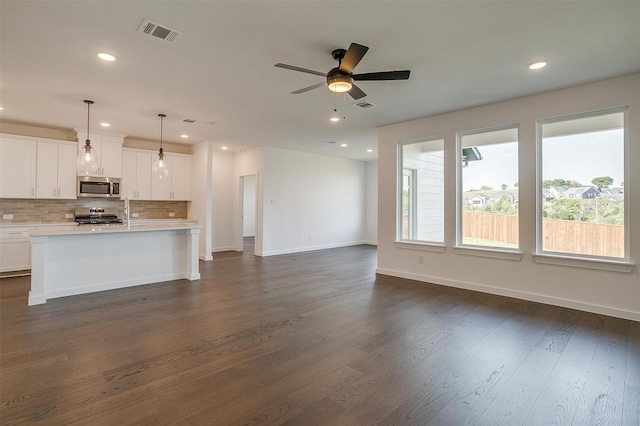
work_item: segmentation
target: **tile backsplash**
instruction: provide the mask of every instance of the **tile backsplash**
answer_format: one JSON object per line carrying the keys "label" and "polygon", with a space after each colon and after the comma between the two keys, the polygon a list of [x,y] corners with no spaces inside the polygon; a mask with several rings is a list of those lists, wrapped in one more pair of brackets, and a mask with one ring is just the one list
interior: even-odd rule
{"label": "tile backsplash", "polygon": [[[75,208],[92,207],[117,208],[120,216],[124,212],[124,201],[116,199],[100,199],[90,198],[88,199],[66,200],[42,199],[0,199],[0,217],[7,215],[13,215],[13,219],[0,219],[0,225],[5,225],[25,223],[61,223],[68,222],[73,223],[74,219],[65,218],[65,214],[73,214]],[[131,219],[187,219],[187,201],[152,201],[130,200],[131,214],[137,213],[138,217]]]}

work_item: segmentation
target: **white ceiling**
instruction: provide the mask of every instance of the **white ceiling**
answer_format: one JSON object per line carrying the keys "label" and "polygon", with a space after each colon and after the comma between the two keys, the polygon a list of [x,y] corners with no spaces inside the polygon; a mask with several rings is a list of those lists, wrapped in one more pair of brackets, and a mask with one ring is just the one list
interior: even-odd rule
{"label": "white ceiling", "polygon": [[[165,113],[164,140],[184,144],[179,136],[183,131],[191,135],[186,144],[210,139],[216,147],[227,145],[233,150],[268,145],[364,160],[376,158],[377,126],[640,71],[640,2],[596,1],[422,1],[14,1],[0,0],[0,100],[2,121],[68,128],[86,128],[86,108],[83,98],[96,101],[91,110],[91,129],[96,130],[100,121],[110,121],[112,132],[142,139],[159,140],[160,124],[157,113]],[[335,48],[347,48],[352,41],[371,47],[354,73],[411,69],[409,81],[357,83],[369,95],[363,99],[378,106],[365,110],[354,108],[351,97],[331,93],[324,87],[298,95],[289,92],[323,81],[321,77],[273,67],[279,62],[325,72],[337,65],[329,54]],[[137,32],[145,18],[183,33],[173,44]],[[551,64],[543,71],[530,72],[525,65],[538,58],[548,58]],[[100,61],[95,55],[104,50],[119,58],[111,64]],[[335,124],[327,120],[336,106],[345,119]],[[195,124],[183,123],[184,118],[197,120]]]}

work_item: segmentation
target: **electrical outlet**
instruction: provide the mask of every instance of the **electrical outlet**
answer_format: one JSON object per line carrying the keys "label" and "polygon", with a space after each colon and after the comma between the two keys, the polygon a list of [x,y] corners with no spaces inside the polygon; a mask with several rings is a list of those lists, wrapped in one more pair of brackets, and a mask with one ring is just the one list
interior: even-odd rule
{"label": "electrical outlet", "polygon": [[3,220],[12,220],[13,218],[13,214],[3,214]]}
{"label": "electrical outlet", "polygon": [[66,215],[65,213],[65,218],[68,219],[73,219],[74,217],[74,215],[69,213],[67,213]]}
{"label": "electrical outlet", "polygon": [[138,216],[139,218],[139,214],[137,213],[131,213],[131,217],[137,218]]}
{"label": "electrical outlet", "polygon": [[424,257],[423,255],[419,255],[418,258],[418,263],[420,264],[424,264]]}
{"label": "electrical outlet", "polygon": [[175,213],[171,212],[169,213],[169,217],[175,217]]}

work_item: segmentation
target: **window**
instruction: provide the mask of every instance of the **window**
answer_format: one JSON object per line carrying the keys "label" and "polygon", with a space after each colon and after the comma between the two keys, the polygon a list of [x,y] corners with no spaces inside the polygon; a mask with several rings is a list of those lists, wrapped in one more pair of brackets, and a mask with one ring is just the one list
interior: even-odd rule
{"label": "window", "polygon": [[425,140],[399,143],[399,168],[401,175],[399,181],[401,182],[398,218],[398,239],[406,241],[419,241],[439,243],[444,243],[444,139],[431,139]]}
{"label": "window", "polygon": [[459,196],[458,201],[458,246],[475,246],[504,249],[517,249],[519,245],[519,234],[518,211],[519,201],[518,178],[518,130],[516,126],[505,127],[458,133],[459,176],[458,183]]}
{"label": "window", "polygon": [[558,253],[581,257],[626,258],[625,227],[626,223],[625,190],[625,158],[624,109],[607,111],[539,121],[538,125],[540,160],[538,213],[538,253]]}

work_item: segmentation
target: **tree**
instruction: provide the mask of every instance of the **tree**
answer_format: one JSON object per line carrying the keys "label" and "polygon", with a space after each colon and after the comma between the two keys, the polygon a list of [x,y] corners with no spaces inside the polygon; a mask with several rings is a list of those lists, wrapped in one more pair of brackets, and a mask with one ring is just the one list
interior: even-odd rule
{"label": "tree", "polygon": [[604,176],[602,177],[597,177],[591,180],[591,183],[594,185],[600,190],[600,189],[609,187],[613,182],[615,180],[609,176]]}
{"label": "tree", "polygon": [[552,211],[547,216],[553,219],[567,220],[572,221],[581,220],[582,216],[582,211],[581,204],[580,200],[572,199],[561,199],[552,203],[551,207]]}
{"label": "tree", "polygon": [[579,182],[570,180],[560,179],[553,179],[549,180],[543,180],[543,186],[544,188],[548,188],[553,186],[556,187],[578,187],[582,186]]}
{"label": "tree", "polygon": [[506,184],[502,184],[501,186],[502,190],[506,190],[508,187],[508,185]]}
{"label": "tree", "polygon": [[486,185],[482,185],[479,190],[486,191],[492,190],[492,187]]}

